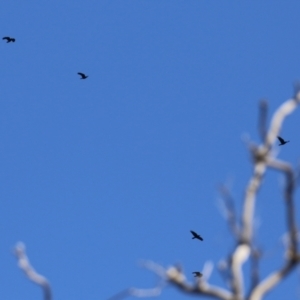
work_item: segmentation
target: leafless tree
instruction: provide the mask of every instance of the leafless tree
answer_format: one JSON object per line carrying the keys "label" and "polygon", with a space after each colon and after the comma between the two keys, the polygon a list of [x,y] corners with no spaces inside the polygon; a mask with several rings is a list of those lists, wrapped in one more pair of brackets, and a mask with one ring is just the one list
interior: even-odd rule
{"label": "leafless tree", "polygon": [[[246,188],[241,215],[237,214],[230,192],[224,186],[220,186],[220,192],[224,201],[224,210],[227,222],[236,242],[234,249],[225,260],[219,264],[219,270],[228,284],[227,289],[212,285],[208,282],[212,269],[211,263],[206,263],[202,271],[203,276],[197,279],[195,283],[189,283],[180,267],[174,266],[166,268],[152,261],[142,262],[142,266],[156,274],[160,280],[154,288],[148,289],[128,288],[109,299],[113,300],[122,299],[127,296],[144,297],[158,296],[167,285],[173,285],[186,294],[202,296],[225,300],[260,300],[294,270],[300,261],[300,254],[298,250],[297,230],[295,218],[294,197],[297,177],[297,173],[289,163],[276,158],[272,149],[286,117],[294,111],[300,103],[300,90],[297,89],[293,98],[289,99],[282,104],[273,115],[269,129],[266,126],[267,104],[264,100],[260,105],[259,130],[262,141],[259,146],[247,140],[248,147],[252,157],[253,167],[253,172]],[[255,205],[257,200],[257,194],[262,182],[264,175],[269,168],[282,173],[285,177],[284,198],[285,212],[282,216],[286,221],[286,234],[288,238],[285,247],[284,263],[279,269],[275,270],[264,279],[259,279],[259,261],[261,256],[253,241],[253,234]],[[15,253],[18,259],[20,268],[24,271],[28,278],[42,287],[44,291],[44,300],[52,300],[49,282],[33,270],[25,253],[25,245],[17,245]],[[251,285],[249,290],[245,292],[244,283],[244,275],[242,267],[247,261],[251,261]]]}

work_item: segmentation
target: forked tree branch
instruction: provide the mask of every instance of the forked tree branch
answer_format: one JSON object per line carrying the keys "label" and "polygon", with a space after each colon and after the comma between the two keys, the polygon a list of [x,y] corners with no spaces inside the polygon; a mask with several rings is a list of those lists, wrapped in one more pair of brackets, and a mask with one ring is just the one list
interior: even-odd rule
{"label": "forked tree branch", "polygon": [[254,300],[259,300],[270,290],[284,278],[295,266],[298,262],[297,257],[297,231],[294,213],[295,213],[293,198],[294,188],[294,175],[291,167],[286,163],[270,158],[270,150],[278,135],[284,121],[287,116],[294,111],[299,104],[300,100],[300,93],[298,90],[295,97],[284,102],[275,113],[271,123],[270,128],[263,146],[257,149],[255,167],[254,175],[248,187],[245,200],[243,224],[243,237],[244,241],[251,243],[253,223],[252,223],[254,218],[255,196],[267,166],[277,169],[285,173],[286,177],[286,181],[285,198],[287,215],[286,216],[290,238],[290,246],[288,250],[288,257],[285,266],[280,270],[272,274],[258,285],[252,292],[249,299]]}
{"label": "forked tree branch", "polygon": [[212,286],[207,283],[205,279],[198,279],[197,284],[193,285],[187,282],[182,272],[174,267],[169,268],[160,275],[166,282],[174,285],[186,293],[209,296],[214,298],[226,300],[244,300],[245,298],[243,271],[242,270],[243,264],[249,259],[253,246],[253,227],[255,206],[257,194],[262,182],[263,177],[268,168],[273,168],[283,172],[286,176],[286,181],[285,196],[287,225],[290,241],[288,246],[285,265],[279,270],[274,272],[261,282],[259,282],[258,271],[258,265],[254,265],[254,273],[252,273],[252,285],[250,288],[250,293],[247,299],[252,300],[260,300],[269,291],[292,271],[299,261],[299,257],[297,245],[297,231],[295,217],[295,211],[293,197],[295,186],[295,178],[294,173],[289,164],[277,160],[272,157],[271,149],[278,135],[286,117],[294,111],[300,102],[300,91],[298,88],[294,98],[288,100],[279,107],[272,118],[270,127],[267,132],[266,128],[267,106],[266,102],[262,102],[260,107],[259,128],[260,134],[263,142],[261,146],[256,146],[252,143],[248,142],[253,156],[253,161],[254,165],[253,172],[246,189],[242,214],[241,225],[239,227],[235,219],[235,214],[232,201],[228,197],[228,193],[224,198],[224,190],[222,191],[229,225],[236,238],[237,242],[236,247],[230,256],[228,262],[229,264],[226,273],[230,282],[231,292],[224,289]]}
{"label": "forked tree branch", "polygon": [[244,204],[242,223],[242,242],[250,244],[252,239],[253,219],[255,207],[255,201],[257,192],[261,184],[261,181],[266,170],[266,163],[269,158],[269,154],[271,147],[274,143],[278,135],[284,121],[286,117],[294,111],[299,104],[300,100],[300,92],[298,92],[294,98],[288,100],[281,105],[275,113],[273,118],[263,146],[258,147],[253,154],[254,156],[254,172],[252,177],[249,182],[246,192]]}
{"label": "forked tree branch", "polygon": [[272,289],[279,283],[295,268],[296,265],[297,264],[291,261],[288,261],[280,270],[276,271],[270,275],[259,284],[257,286],[252,292],[249,297],[249,300],[261,300],[267,292],[268,292]]}
{"label": "forked tree branch", "polygon": [[286,185],[284,193],[285,202],[286,206],[286,211],[287,229],[289,236],[289,240],[287,246],[286,261],[284,266],[270,275],[257,286],[252,292],[248,300],[259,300],[263,298],[265,294],[269,292],[273,288],[282,280],[296,267],[299,262],[299,256],[297,252],[298,245],[297,244],[298,240],[297,237],[298,233],[296,225],[295,216],[295,211],[293,198],[295,189],[295,178],[294,173],[291,167],[288,163],[273,159],[268,162],[268,166],[284,173],[286,177]]}

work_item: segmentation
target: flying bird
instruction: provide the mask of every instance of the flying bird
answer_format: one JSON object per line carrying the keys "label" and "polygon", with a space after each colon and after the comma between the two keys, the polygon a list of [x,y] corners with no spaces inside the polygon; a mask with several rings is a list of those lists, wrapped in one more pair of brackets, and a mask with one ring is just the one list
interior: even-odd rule
{"label": "flying bird", "polygon": [[285,141],[284,139],[279,136],[277,136],[277,137],[280,142],[279,146],[284,145],[290,141]]}
{"label": "flying bird", "polygon": [[1,39],[6,40],[7,40],[7,43],[11,42],[15,42],[15,38],[8,37],[4,37]]}
{"label": "flying bird", "polygon": [[82,77],[79,79],[85,79],[89,77],[83,73],[80,72],[76,73]]}
{"label": "flying bird", "polygon": [[199,277],[200,278],[204,275],[200,272],[196,271],[191,273],[194,274],[194,277]]}
{"label": "flying bird", "polygon": [[202,241],[203,241],[203,239],[200,235],[195,232],[191,230],[190,232],[191,232],[193,236],[192,239],[198,239]]}

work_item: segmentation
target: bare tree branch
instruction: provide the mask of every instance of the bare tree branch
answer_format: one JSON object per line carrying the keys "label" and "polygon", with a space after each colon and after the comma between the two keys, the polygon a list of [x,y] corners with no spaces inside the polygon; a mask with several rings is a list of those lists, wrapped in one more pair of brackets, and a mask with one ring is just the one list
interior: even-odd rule
{"label": "bare tree branch", "polygon": [[148,260],[141,260],[139,263],[140,266],[145,268],[151,271],[157,275],[157,276],[163,280],[166,280],[166,272],[165,268],[164,268],[160,265],[152,261]]}
{"label": "bare tree branch", "polygon": [[205,279],[205,276],[203,279],[199,279],[197,283],[197,285],[193,285],[185,281],[185,276],[175,268],[174,267],[170,267],[166,272],[168,281],[174,285],[182,291],[190,293],[195,294],[203,295],[219,299],[228,300],[232,299],[232,294],[228,291],[224,289],[214,286],[210,285]]}
{"label": "bare tree branch", "polygon": [[267,134],[267,118],[268,108],[268,104],[266,100],[261,100],[259,106],[259,121],[258,126],[259,132],[261,139],[262,142],[264,142]]}
{"label": "bare tree branch", "polygon": [[[164,288],[168,285],[173,285],[183,292],[190,294],[209,297],[222,300],[261,300],[265,295],[285,278],[300,262],[300,253],[298,253],[298,232],[296,224],[294,196],[296,184],[299,176],[298,172],[294,172],[291,166],[286,162],[275,159],[271,150],[286,117],[294,111],[300,102],[300,88],[297,88],[295,97],[284,102],[277,110],[272,118],[270,128],[266,131],[267,103],[262,101],[260,107],[259,131],[263,142],[259,147],[249,140],[245,140],[253,157],[253,173],[246,188],[240,225],[238,222],[233,200],[228,190],[223,185],[219,189],[224,201],[226,220],[236,240],[236,244],[228,260],[218,267],[227,285],[229,290],[208,284],[214,265],[208,261],[204,266],[203,277],[196,279],[194,283],[188,282],[181,268],[177,266],[172,266],[166,269],[157,263],[150,261],[143,261],[141,265],[157,275],[159,279],[157,286],[148,289],[130,288],[124,290],[109,299],[118,300],[129,296],[142,297],[152,297],[159,296]],[[283,267],[272,273],[260,282],[259,273],[259,265],[260,253],[253,247],[253,232],[254,214],[257,194],[262,182],[263,177],[268,168],[274,169],[283,173],[286,179],[284,193],[288,241],[286,248],[285,261]],[[45,277],[37,273],[31,265],[25,251],[25,245],[19,242],[14,250],[19,266],[24,272],[28,279],[40,286],[44,293],[44,300],[52,300],[52,294],[49,282]],[[249,296],[245,296],[244,285],[243,264],[252,257],[251,284]]]}
{"label": "bare tree branch", "polygon": [[[227,189],[223,187],[219,189],[223,198],[225,206],[225,215],[230,228],[236,239],[236,246],[229,258],[228,263],[224,269],[220,268],[221,274],[225,280],[230,283],[231,292],[221,288],[210,285],[207,281],[209,276],[197,279],[196,285],[188,283],[185,276],[179,268],[171,267],[166,270],[153,262],[147,263],[149,268],[161,278],[162,282],[172,284],[184,292],[190,294],[203,295],[224,300],[245,300],[244,281],[242,267],[249,258],[252,250],[252,272],[251,276],[252,280],[248,300],[259,300],[278,283],[287,276],[300,261],[300,257],[297,246],[297,233],[293,195],[294,194],[296,177],[290,165],[284,162],[274,159],[271,150],[286,117],[296,109],[300,102],[300,89],[297,89],[295,97],[284,102],[277,110],[272,118],[270,127],[267,133],[266,129],[267,109],[267,103],[263,100],[260,105],[259,130],[263,145],[257,146],[248,139],[246,141],[249,148],[253,156],[253,162],[254,166],[252,175],[247,186],[244,199],[244,204],[242,212],[241,224],[239,227],[236,217],[233,201]],[[253,229],[255,205],[257,194],[262,182],[263,176],[268,168],[272,168],[280,171],[284,173],[286,177],[286,186],[284,195],[285,199],[287,225],[290,241],[287,247],[286,261],[284,267],[268,276],[265,280],[259,283],[259,269],[258,262],[260,257],[253,247]],[[157,287],[149,290],[127,289],[127,295],[134,295],[138,297],[159,295],[163,285]]]}
{"label": "bare tree branch", "polygon": [[259,263],[262,255],[261,250],[258,249],[253,247],[251,253],[251,283],[250,292],[258,285],[260,280],[259,269]]}
{"label": "bare tree branch", "polygon": [[[267,168],[267,163],[271,164],[269,158],[271,147],[279,133],[281,127],[286,116],[293,112],[299,103],[300,101],[300,94],[299,90],[295,97],[295,98],[288,100],[280,106],[275,113],[263,146],[257,147],[252,146],[251,149],[254,159],[254,170],[252,178],[250,180],[246,190],[242,219],[241,236],[240,244],[248,245],[249,251],[252,244],[254,215],[256,196]],[[235,295],[238,299],[242,299],[243,295],[242,286],[242,275],[241,271],[242,265],[247,259],[235,261],[235,255],[238,255],[238,246],[236,250],[232,255],[231,263],[232,275],[232,289]],[[292,202],[290,198],[290,192],[286,192],[287,202],[289,202],[288,209],[288,219],[290,215],[293,219],[288,221],[291,234],[292,244],[292,255],[296,255],[297,248],[296,241],[296,236],[297,236],[294,224],[293,212],[294,210]],[[288,180],[289,184],[287,190],[293,189],[293,185],[290,183],[294,180]],[[290,171],[286,171],[288,179],[290,179],[291,175]]]}
{"label": "bare tree branch", "polygon": [[270,275],[258,285],[257,286],[253,291],[249,297],[249,300],[258,300],[262,299],[263,296],[273,288],[282,280],[289,274],[296,265],[296,264],[290,261],[283,267],[283,268],[278,271],[275,272]]}
{"label": "bare tree branch", "polygon": [[130,288],[123,291],[119,293],[108,299],[109,300],[116,300],[123,299],[130,296],[138,297],[142,298],[149,297],[155,297],[160,295],[164,286],[163,285],[159,285],[156,287],[148,289]]}
{"label": "bare tree branch", "polygon": [[108,299],[111,300],[116,300],[123,299],[129,296],[142,297],[152,297],[160,295],[161,291],[167,284],[171,284],[175,286],[182,291],[188,293],[208,296],[214,298],[224,300],[232,300],[232,294],[226,290],[210,285],[206,282],[206,278],[210,277],[211,269],[211,264],[205,264],[203,274],[204,274],[203,278],[198,279],[195,284],[188,283],[185,276],[182,272],[180,268],[173,266],[167,269],[165,269],[161,266],[151,261],[147,261],[143,262],[143,266],[147,268],[151,271],[158,275],[161,279],[160,283],[156,287],[149,289],[145,289],[129,288]]}
{"label": "bare tree branch", "polygon": [[140,266],[147,269],[151,271],[158,276],[160,280],[159,281],[156,287],[147,289],[133,288],[129,288],[122,291],[108,299],[109,300],[116,300],[123,299],[130,296],[141,297],[155,297],[160,295],[162,291],[163,288],[167,285],[166,270],[160,265],[152,261],[145,260],[141,260],[139,263]]}
{"label": "bare tree branch", "polygon": [[244,284],[242,268],[244,262],[248,260],[250,254],[250,250],[251,250],[249,245],[244,243],[245,244],[239,244],[236,248],[232,255],[231,260],[231,266],[232,280],[231,287],[232,285],[232,290],[235,296],[235,299],[238,300],[243,299],[244,293]]}
{"label": "bare tree branch", "polygon": [[267,149],[271,149],[270,148],[276,139],[279,134],[281,128],[286,117],[290,114],[296,109],[300,102],[300,92],[298,91],[294,98],[290,99],[285,102],[278,108],[273,117],[271,123],[270,128],[265,141],[265,146]]}
{"label": "bare tree branch", "polygon": [[219,273],[224,281],[224,282],[228,288],[229,287],[231,286],[231,282],[232,278],[229,268],[228,260],[224,259],[222,259],[218,264],[218,269]]}
{"label": "bare tree branch", "polygon": [[289,242],[287,248],[286,262],[284,267],[268,276],[266,279],[259,284],[257,286],[250,295],[249,300],[260,300],[268,292],[273,288],[291,272],[296,266],[299,262],[299,256],[297,252],[298,233],[296,225],[295,215],[295,211],[293,198],[295,187],[295,176],[293,171],[291,167],[288,163],[273,159],[268,160],[268,166],[284,173],[286,177],[286,185],[284,195],[286,207],[286,213],[287,227],[289,235]]}
{"label": "bare tree branch", "polygon": [[292,260],[297,258],[297,252],[298,244],[297,246],[298,239],[297,237],[298,233],[296,225],[295,214],[295,210],[293,198],[295,187],[295,176],[293,170],[289,164],[282,161],[276,160],[272,160],[268,162],[269,166],[282,172],[286,175],[286,186],[284,195],[285,199],[286,209],[286,214],[287,226],[289,234],[290,243],[289,252],[290,250],[289,256]]}
{"label": "bare tree branch", "polygon": [[25,246],[23,243],[19,243],[15,246],[14,253],[18,260],[18,264],[19,266],[24,272],[28,279],[40,286],[43,289],[44,293],[44,300],[50,300],[52,299],[52,295],[50,285],[47,279],[43,276],[37,273],[31,265],[25,251]]}
{"label": "bare tree branch", "polygon": [[247,188],[243,212],[242,229],[242,240],[246,243],[250,243],[252,238],[252,231],[253,223],[252,225],[253,216],[255,205],[255,197],[258,190],[261,184],[261,180],[266,170],[266,162],[270,149],[272,145],[275,141],[278,135],[284,120],[286,116],[287,116],[295,110],[300,101],[300,91],[294,98],[288,100],[281,105],[275,113],[272,119],[271,123],[270,128],[265,141],[264,146],[257,148],[254,154],[255,160],[254,173],[252,178],[251,178]]}
{"label": "bare tree branch", "polygon": [[[243,213],[242,224],[242,231],[241,238],[243,243],[251,244],[253,227],[253,220],[255,205],[255,201],[257,192],[261,184],[262,178],[266,170],[266,163],[263,161],[257,161],[255,164],[253,177],[251,178],[247,188],[245,197]],[[256,151],[263,152],[258,150]]]}
{"label": "bare tree branch", "polygon": [[230,229],[235,238],[239,239],[240,230],[238,225],[237,220],[236,212],[233,198],[227,187],[224,185],[220,185],[219,187],[219,191],[221,195],[224,202],[225,209],[225,213],[224,214]]}
{"label": "bare tree branch", "polygon": [[278,271],[275,272],[269,276],[262,282],[254,290],[249,299],[252,300],[257,300],[262,299],[262,297],[290,273],[292,270],[299,262],[297,251],[297,236],[298,234],[296,226],[295,217],[294,213],[295,213],[293,198],[294,190],[294,176],[293,172],[291,168],[287,163],[277,160],[271,160],[268,164],[270,167],[281,171],[286,174],[286,180],[285,199],[287,215],[286,217],[290,243],[289,241],[287,252],[287,261],[284,267]]}

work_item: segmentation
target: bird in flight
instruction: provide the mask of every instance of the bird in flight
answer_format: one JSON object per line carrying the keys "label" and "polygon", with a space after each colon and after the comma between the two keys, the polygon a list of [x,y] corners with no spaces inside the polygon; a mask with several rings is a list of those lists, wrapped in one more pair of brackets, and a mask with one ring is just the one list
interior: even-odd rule
{"label": "bird in flight", "polygon": [[191,273],[194,274],[194,277],[199,277],[200,278],[204,275],[200,272],[196,271]]}
{"label": "bird in flight", "polygon": [[203,241],[203,239],[200,235],[195,232],[191,230],[190,232],[191,232],[193,236],[192,239],[198,239],[202,241]]}
{"label": "bird in flight", "polygon": [[279,146],[284,145],[290,141],[285,141],[284,139],[279,136],[277,136],[277,137],[280,142]]}
{"label": "bird in flight", "polygon": [[79,79],[85,79],[89,77],[83,73],[80,72],[76,73],[82,77]]}
{"label": "bird in flight", "polygon": [[1,39],[6,40],[7,40],[7,43],[11,42],[15,42],[15,39],[10,37],[4,37]]}

